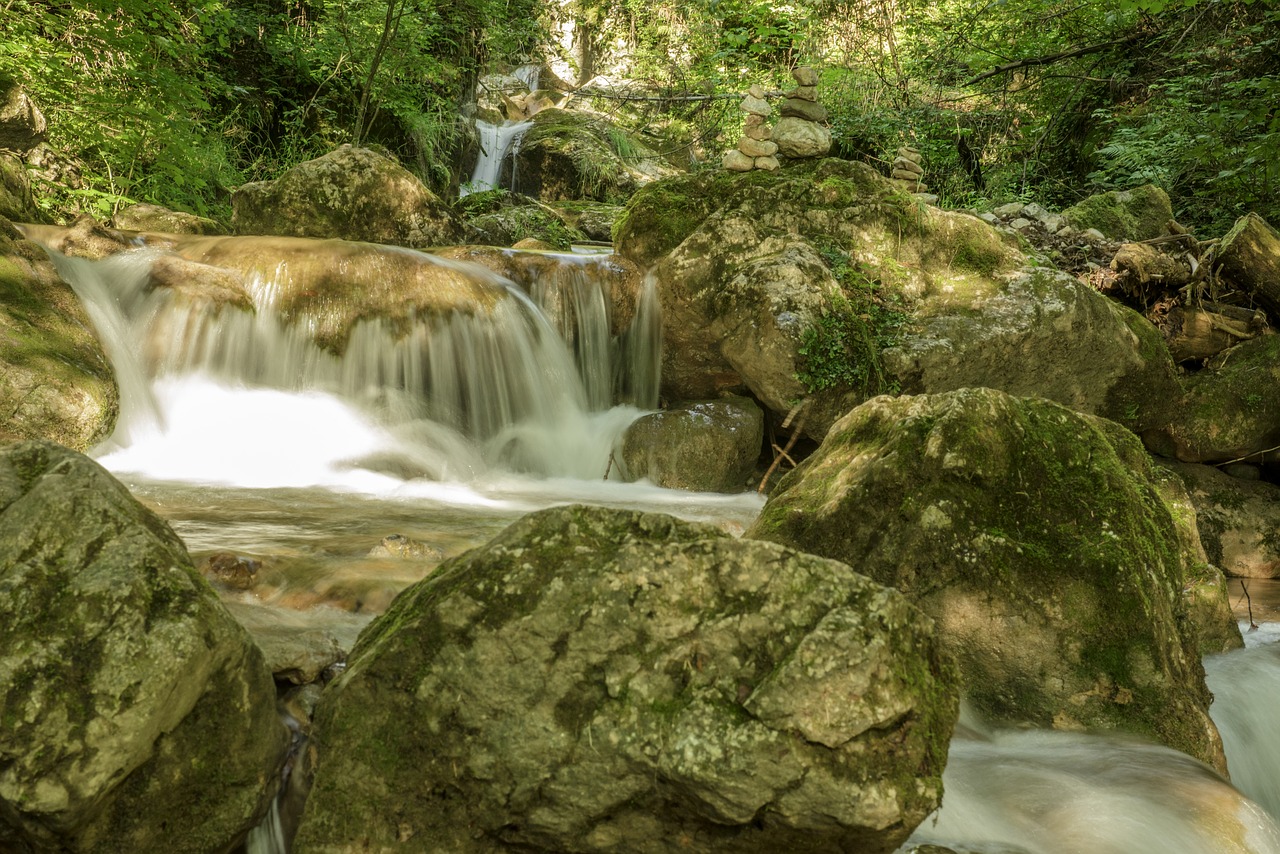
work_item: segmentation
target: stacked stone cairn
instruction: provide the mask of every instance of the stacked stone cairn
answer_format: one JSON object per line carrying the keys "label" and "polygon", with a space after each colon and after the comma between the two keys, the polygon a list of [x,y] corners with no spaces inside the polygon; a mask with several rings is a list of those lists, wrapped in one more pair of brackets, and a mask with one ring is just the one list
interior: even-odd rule
{"label": "stacked stone cairn", "polygon": [[747,114],[743,135],[736,148],[727,152],[722,161],[723,166],[729,170],[743,172],[759,169],[770,171],[776,170],[780,165],[776,155],[779,146],[772,140],[772,130],[767,120],[773,110],[765,99],[766,93],[762,86],[753,85],[740,105],[740,109]]}
{"label": "stacked stone cairn", "polygon": [[779,110],[781,118],[773,130],[773,140],[777,144],[779,153],[786,157],[794,159],[826,156],[831,147],[832,139],[830,131],[826,126],[828,112],[818,102],[816,90],[818,79],[817,71],[809,67],[796,67],[792,72],[798,86],[785,94],[785,99]]}
{"label": "stacked stone cairn", "polygon": [[928,187],[923,180],[922,156],[918,150],[904,145],[898,149],[892,165],[891,179],[893,183],[909,193],[927,193]]}

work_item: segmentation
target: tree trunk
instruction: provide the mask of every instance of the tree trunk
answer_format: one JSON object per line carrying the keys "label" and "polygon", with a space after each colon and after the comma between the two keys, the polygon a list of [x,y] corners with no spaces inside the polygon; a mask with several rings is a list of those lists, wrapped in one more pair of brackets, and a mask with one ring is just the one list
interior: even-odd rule
{"label": "tree trunk", "polygon": [[1252,295],[1256,303],[1266,310],[1273,320],[1280,319],[1280,234],[1261,217],[1254,213],[1250,213],[1238,220],[1222,240],[1218,252],[1220,274],[1238,288]]}

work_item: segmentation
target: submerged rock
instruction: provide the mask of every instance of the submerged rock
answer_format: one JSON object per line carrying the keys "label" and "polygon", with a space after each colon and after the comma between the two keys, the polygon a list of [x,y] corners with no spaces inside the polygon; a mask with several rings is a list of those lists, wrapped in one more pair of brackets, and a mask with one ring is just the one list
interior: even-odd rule
{"label": "submerged rock", "polygon": [[818,451],[781,481],[747,536],[770,540],[847,562],[857,570],[900,590],[936,620],[945,643],[960,660],[966,695],[985,716],[1063,728],[1117,729],[1141,733],[1223,769],[1222,741],[1208,715],[1210,697],[1183,593],[1195,555],[1189,555],[1145,452],[1134,436],[1112,422],[1072,412],[1046,400],[1014,398],[990,389],[968,389],[932,396],[875,398],[837,422]]}
{"label": "submerged rock", "polygon": [[750,398],[732,397],[719,400],[691,402],[642,417],[629,427],[623,437],[622,462],[630,479],[646,478],[658,486],[708,492],[742,492],[760,455],[763,436],[763,413]]}
{"label": "submerged rock", "polygon": [[891,852],[939,802],[938,781],[958,707],[950,667],[933,645],[931,621],[890,591],[836,563],[768,544],[738,541],[710,528],[655,514],[565,506],[526,516],[489,543],[443,565],[432,577],[409,589],[361,637],[344,674],[330,685],[315,715],[319,764],[293,851],[389,850],[399,845],[452,852],[553,851],[645,852]]}
{"label": "submerged rock", "polygon": [[0,849],[80,852],[167,851],[201,853],[228,850],[261,818],[275,789],[288,735],[275,710],[275,689],[260,652],[196,572],[179,538],[92,460],[48,443],[31,442],[0,449],[0,721]]}
{"label": "submerged rock", "polygon": [[83,451],[108,437],[115,424],[119,395],[110,363],[93,332],[91,322],[75,293],[59,276],[45,252],[32,241],[18,239],[7,220],[0,218],[0,413],[0,441],[43,438]]}
{"label": "submerged rock", "polygon": [[334,238],[419,248],[447,245],[460,241],[463,229],[449,206],[428,189],[418,178],[391,159],[367,149],[345,145],[322,157],[301,163],[274,180],[243,185],[232,194],[232,229],[236,234]]}

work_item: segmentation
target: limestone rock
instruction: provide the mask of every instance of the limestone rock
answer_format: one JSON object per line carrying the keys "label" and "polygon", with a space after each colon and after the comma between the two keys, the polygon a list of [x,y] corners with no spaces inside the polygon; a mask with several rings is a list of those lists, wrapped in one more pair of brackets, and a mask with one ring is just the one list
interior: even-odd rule
{"label": "limestone rock", "polygon": [[914,148],[907,146],[901,146],[896,153],[896,157],[910,161],[917,164],[921,164],[923,159],[920,151]]}
{"label": "limestone rock", "polygon": [[919,176],[923,174],[922,166],[917,162],[901,157],[897,157],[893,162],[892,167],[895,173],[900,171],[910,173],[910,175],[905,176],[895,175],[892,177],[904,177],[910,180],[915,176]]}
{"label": "limestone rock", "polygon": [[744,154],[753,158],[764,157],[770,157],[776,154],[778,149],[777,144],[771,141],[758,141],[744,136],[739,142],[738,150]]}
{"label": "limestone rock", "polygon": [[337,664],[344,662],[355,644],[359,634],[373,619],[372,615],[354,614],[333,607],[317,606],[303,610],[270,606],[251,602],[233,602],[225,603],[229,613],[245,629],[262,652],[266,665],[277,682],[304,685],[318,682]]}
{"label": "limestone rock", "polygon": [[365,848],[386,851],[405,844],[452,852],[557,851],[699,852],[724,851],[890,852],[938,803],[938,781],[957,707],[950,668],[932,647],[930,622],[894,592],[865,580],[846,566],[767,544],[736,540],[710,528],[655,514],[563,506],[526,516],[487,544],[445,564],[431,577],[405,591],[362,635],[344,673],[326,691],[315,714],[319,753],[314,784],[293,849],[297,854]]}
{"label": "limestone rock", "polygon": [[786,99],[795,99],[816,102],[817,100],[816,86],[798,86],[784,94]]}
{"label": "limestone rock", "polygon": [[832,139],[830,131],[825,127],[803,119],[794,117],[785,117],[780,119],[774,128],[772,138],[777,144],[781,155],[792,158],[823,157],[831,149]]}
{"label": "limestone rock", "polygon": [[737,172],[746,172],[754,169],[754,159],[738,149],[733,149],[726,152],[722,159],[722,163],[723,167],[729,170]]}
{"label": "limestone rock", "polygon": [[232,229],[236,234],[334,238],[420,248],[456,243],[462,236],[461,225],[449,207],[412,174],[391,159],[367,149],[345,145],[322,157],[297,165],[273,181],[245,184],[232,194]]}
{"label": "limestone rock", "polygon": [[179,538],[93,461],[47,442],[28,442],[0,450],[0,591],[0,699],[0,848],[83,852],[156,851],[202,852],[229,850],[260,820],[277,785],[288,734],[275,709],[275,689],[260,652],[196,572]]}
{"label": "limestone rock", "polygon": [[763,416],[758,406],[748,398],[732,397],[718,400],[690,402],[642,417],[632,424],[624,434],[621,459],[630,480],[645,478],[660,486],[703,492],[742,493],[760,455],[763,436]]}
{"label": "limestone rock", "polygon": [[922,173],[914,170],[894,168],[891,172],[891,178],[913,182],[919,182]]}
{"label": "limestone rock", "polygon": [[1096,229],[1111,240],[1138,241],[1160,237],[1166,233],[1166,223],[1173,218],[1170,200],[1164,190],[1152,185],[1145,185],[1131,190],[1109,192],[1092,196],[1061,212],[1069,224],[1080,230]]}
{"label": "limestone rock", "polygon": [[622,213],[622,206],[604,203],[587,201],[563,201],[551,203],[547,205],[570,229],[581,233],[587,240],[611,243],[613,226]]}
{"label": "limestone rock", "polygon": [[764,117],[756,115],[747,115],[744,125],[744,136],[756,140],[762,141],[771,139],[772,133],[772,127],[768,123]]}
{"label": "limestone rock", "polygon": [[782,117],[794,117],[817,123],[825,123],[828,119],[826,108],[812,100],[796,98],[787,98],[780,107],[779,112]]}
{"label": "limestone rock", "polygon": [[33,242],[12,237],[9,223],[0,217],[0,412],[0,441],[45,438],[82,451],[107,438],[115,425],[119,395],[111,366],[93,331],[91,322],[78,297],[57,272],[45,251]]}
{"label": "limestone rock", "polygon": [[755,158],[754,163],[755,169],[767,171],[773,171],[780,168],[780,161],[774,156],[764,156]]}
{"label": "limestone rock", "polygon": [[583,232],[566,224],[566,216],[559,211],[528,196],[500,189],[467,194],[456,204],[456,208],[465,221],[469,233],[468,242],[496,246],[512,246],[523,239],[534,238],[557,250],[569,250],[573,243],[584,239]]}
{"label": "limestone rock", "polygon": [[1197,513],[1198,529],[1208,560],[1232,577],[1255,578],[1280,578],[1280,499],[1280,488],[1271,483],[1243,480],[1229,475],[1212,466],[1192,464],[1176,464],[1171,467],[1184,480]]}
{"label": "limestone rock", "polygon": [[117,229],[178,234],[216,235],[226,233],[225,229],[218,223],[211,219],[181,211],[174,211],[157,205],[147,204],[136,204],[124,208],[115,214],[111,221],[112,226]]}
{"label": "limestone rock", "polygon": [[763,117],[769,117],[772,113],[772,107],[765,101],[761,98],[749,94],[740,104],[740,109],[748,114]]}
{"label": "limestone rock", "polygon": [[399,534],[392,534],[382,538],[379,544],[369,551],[368,556],[372,558],[388,558],[406,560],[419,560],[438,561],[443,559],[443,553],[439,548]]}
{"label": "limestone rock", "polygon": [[1020,202],[1013,202],[998,206],[993,209],[993,213],[998,217],[1002,219],[1008,219],[1020,215],[1025,205]]}
{"label": "limestone rock", "polygon": [[0,149],[7,149],[20,153],[26,152],[43,142],[47,133],[47,124],[43,115],[34,102],[21,86],[9,79],[0,78]]}
{"label": "limestone rock", "polygon": [[862,572],[901,591],[936,619],[945,642],[962,664],[966,697],[987,717],[1063,727],[1118,729],[1145,734],[1222,769],[1225,765],[1219,736],[1207,712],[1211,699],[1182,596],[1188,562],[1172,512],[1159,495],[1159,480],[1137,438],[1112,422],[1079,414],[1047,401],[974,388],[939,395],[872,399],[834,424],[819,450],[780,482],[748,535],[855,562]]}
{"label": "limestone rock", "polygon": [[898,347],[885,352],[885,363],[907,393],[934,393],[968,387],[998,388],[1011,394],[1044,397],[1080,411],[1110,418],[1138,431],[1163,428],[1173,419],[1181,392],[1177,372],[1159,331],[1145,318],[1105,297],[1066,274],[1047,269],[1030,270],[992,287],[957,280],[930,292],[918,309],[919,325]]}
{"label": "limestone rock", "polygon": [[20,222],[35,222],[40,220],[41,216],[36,208],[25,164],[18,157],[0,150],[0,217]]}
{"label": "limestone rock", "polygon": [[792,75],[799,86],[815,87],[818,83],[818,74],[813,68],[804,66],[798,66],[792,70]]}

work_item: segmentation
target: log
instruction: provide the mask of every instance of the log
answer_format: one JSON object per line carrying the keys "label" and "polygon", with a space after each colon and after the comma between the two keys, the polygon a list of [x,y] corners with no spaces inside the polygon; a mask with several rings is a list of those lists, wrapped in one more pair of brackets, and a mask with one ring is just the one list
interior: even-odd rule
{"label": "log", "polygon": [[1126,243],[1121,246],[1111,261],[1110,268],[1120,274],[1119,283],[1125,293],[1145,300],[1148,290],[1152,287],[1166,291],[1173,291],[1190,281],[1192,272],[1183,262],[1145,243]]}
{"label": "log", "polygon": [[1175,362],[1207,359],[1243,341],[1257,336],[1264,329],[1260,325],[1231,318],[1223,314],[1192,308],[1175,307],[1169,311],[1168,319],[1171,332],[1167,339],[1168,348]]}
{"label": "log", "polygon": [[1272,318],[1280,318],[1280,233],[1254,212],[1240,218],[1222,239],[1217,254],[1219,275],[1241,290],[1251,295],[1256,303],[1266,310]]}

